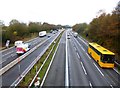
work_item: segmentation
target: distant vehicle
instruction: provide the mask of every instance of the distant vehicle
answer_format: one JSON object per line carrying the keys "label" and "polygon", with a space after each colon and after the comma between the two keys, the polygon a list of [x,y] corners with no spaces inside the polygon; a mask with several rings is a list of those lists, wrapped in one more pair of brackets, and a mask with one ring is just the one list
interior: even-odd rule
{"label": "distant vehicle", "polygon": [[55,31],[51,32],[54,34],[57,32]]}
{"label": "distant vehicle", "polygon": [[46,34],[46,31],[43,31],[39,32],[39,37],[42,37],[46,36],[47,32]]}
{"label": "distant vehicle", "polygon": [[18,55],[23,54],[26,52],[30,50],[30,44],[28,43],[23,44],[25,43],[18,45],[16,48],[16,52]]}
{"label": "distant vehicle", "polygon": [[77,39],[78,34],[76,31],[74,34],[75,39],[76,37]]}
{"label": "distant vehicle", "polygon": [[17,46],[23,44],[25,42],[21,41],[15,41],[14,45],[15,45],[16,48]]}
{"label": "distant vehicle", "polygon": [[115,54],[112,52],[99,45],[96,43],[89,43],[88,52],[93,58],[100,66],[100,67],[107,68],[114,68],[114,66]]}
{"label": "distant vehicle", "polygon": [[51,33],[55,34],[60,30],[56,29]]}
{"label": "distant vehicle", "polygon": [[49,32],[52,33],[54,31],[52,30]]}
{"label": "distant vehicle", "polygon": [[46,36],[49,38],[50,36],[51,35]]}
{"label": "distant vehicle", "polygon": [[57,28],[56,31],[59,31]]}
{"label": "distant vehicle", "polygon": [[67,39],[70,39],[70,36],[67,36]]}

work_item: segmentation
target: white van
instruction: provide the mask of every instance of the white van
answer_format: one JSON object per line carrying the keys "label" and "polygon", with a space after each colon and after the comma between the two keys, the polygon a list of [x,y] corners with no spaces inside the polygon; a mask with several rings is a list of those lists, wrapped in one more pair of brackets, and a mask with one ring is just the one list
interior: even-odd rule
{"label": "white van", "polygon": [[15,48],[16,47],[24,43],[23,41],[15,41],[14,46],[15,44]]}
{"label": "white van", "polygon": [[42,37],[46,36],[46,31],[43,31],[39,32],[39,37]]}
{"label": "white van", "polygon": [[74,34],[75,39],[76,37],[77,39],[78,34],[76,31]]}

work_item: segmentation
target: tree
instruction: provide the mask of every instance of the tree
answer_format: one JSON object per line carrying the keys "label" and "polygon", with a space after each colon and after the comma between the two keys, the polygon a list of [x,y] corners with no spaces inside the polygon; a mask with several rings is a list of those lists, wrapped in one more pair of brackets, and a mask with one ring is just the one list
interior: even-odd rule
{"label": "tree", "polygon": [[112,11],[116,14],[119,14],[120,16],[120,1],[119,1],[114,11]]}
{"label": "tree", "polygon": [[42,30],[41,25],[42,27],[41,23],[31,22],[30,21],[28,28],[29,32],[32,33],[37,33]]}
{"label": "tree", "polygon": [[18,23],[20,23],[18,20],[14,19],[12,20],[11,20],[9,24],[12,25]]}
{"label": "tree", "polygon": [[7,28],[6,34],[11,41],[11,42],[15,42],[14,41],[24,38],[26,35],[30,35],[28,34],[27,25],[25,23],[21,23],[15,20],[15,21],[12,20],[10,24],[12,25],[9,25],[8,30]]}
{"label": "tree", "polygon": [[79,23],[81,24],[77,24],[72,27],[74,31],[78,32],[79,33],[84,33],[87,27],[88,27],[87,23]]}

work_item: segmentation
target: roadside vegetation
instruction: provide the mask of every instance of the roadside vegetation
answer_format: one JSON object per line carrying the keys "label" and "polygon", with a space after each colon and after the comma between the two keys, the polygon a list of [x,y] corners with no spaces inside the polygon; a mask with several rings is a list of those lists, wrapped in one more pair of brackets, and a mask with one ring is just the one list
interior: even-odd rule
{"label": "roadside vegetation", "polygon": [[[49,65],[55,51],[57,46],[58,46],[58,43],[61,37],[63,32],[59,35],[59,36],[55,41],[55,43],[53,42],[46,51],[41,57],[38,61],[33,67],[27,74],[23,79],[18,86],[18,87],[22,87],[29,86],[29,85],[34,77],[36,73],[36,66],[37,68],[37,72],[38,70],[42,65],[46,58],[47,58],[47,59],[44,65],[40,71],[40,72],[37,77],[40,77],[40,82],[41,82],[44,76]],[[31,86],[34,87],[34,84]]]}
{"label": "roadside vegetation", "polygon": [[0,46],[3,47],[4,47],[7,40],[10,40],[10,46],[14,46],[13,45],[16,40],[22,40],[24,41],[29,40],[37,36],[38,36],[38,34],[39,32],[44,30],[45,31],[50,32],[50,30],[53,30],[62,28],[62,26],[60,25],[49,24],[45,22],[42,24],[40,23],[42,22],[29,22],[29,24],[24,23],[17,21],[19,20],[14,19],[10,21],[9,26],[5,26],[3,21],[0,20],[0,29],[1,33],[0,31],[1,34],[0,34],[2,38],[1,37]]}
{"label": "roadside vegetation", "polygon": [[116,61],[120,63],[120,44],[119,46],[120,42],[120,2],[119,2],[115,9],[111,12],[113,13],[108,14],[104,12],[106,11],[101,10],[99,11],[98,16],[95,17],[89,24],[85,23],[76,24],[73,26],[73,30],[77,32],[89,41],[91,42],[95,42],[106,48],[110,50],[116,54]]}

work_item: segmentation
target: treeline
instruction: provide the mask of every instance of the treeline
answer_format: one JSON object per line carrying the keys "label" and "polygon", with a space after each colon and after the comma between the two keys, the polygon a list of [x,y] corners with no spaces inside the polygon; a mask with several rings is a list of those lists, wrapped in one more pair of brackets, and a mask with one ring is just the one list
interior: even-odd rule
{"label": "treeline", "polygon": [[73,28],[73,30],[77,32],[83,36],[87,38],[92,42],[97,42],[99,44],[112,51],[115,53],[116,53],[116,58],[120,63],[120,44],[119,46],[120,42],[120,7],[119,3],[120,4],[119,2],[117,6],[116,9],[111,13],[113,14],[106,14],[105,12],[101,12],[103,13],[99,16],[93,19],[90,23],[90,24],[83,23],[74,25]]}
{"label": "treeline", "polygon": [[2,25],[2,46],[4,46],[7,40],[11,40],[9,41],[13,44],[16,40],[21,40],[27,37],[30,37],[35,34],[38,36],[38,34],[39,32],[44,30],[45,31],[50,32],[48,31],[58,29],[63,27],[60,25],[56,25],[45,23],[41,24],[40,22],[31,22],[27,25],[26,23],[21,23],[17,20],[16,19],[12,20],[9,24],[9,26],[5,26],[4,24],[0,24]]}

